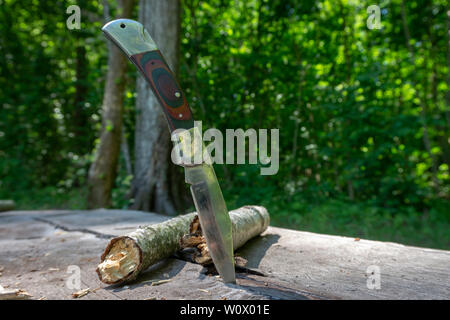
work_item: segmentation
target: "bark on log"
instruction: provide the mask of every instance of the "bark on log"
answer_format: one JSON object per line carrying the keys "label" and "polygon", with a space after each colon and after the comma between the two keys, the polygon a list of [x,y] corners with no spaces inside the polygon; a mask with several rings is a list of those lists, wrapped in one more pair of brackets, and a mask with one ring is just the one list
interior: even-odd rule
{"label": "bark on log", "polygon": [[13,210],[15,207],[15,202],[12,200],[0,200],[0,212],[5,211]]}
{"label": "bark on log", "polygon": [[[110,241],[101,257],[101,261],[96,270],[101,281],[108,284],[116,284],[134,280],[140,272],[159,261],[170,256],[181,249],[180,241],[184,235],[189,234],[190,226],[196,216],[196,212],[180,216],[159,224],[142,227],[127,235],[114,238]],[[256,206],[245,206],[230,212],[230,217],[232,222],[233,236],[233,243],[235,251],[249,240],[265,231],[269,225],[270,221],[269,213],[264,207]]]}

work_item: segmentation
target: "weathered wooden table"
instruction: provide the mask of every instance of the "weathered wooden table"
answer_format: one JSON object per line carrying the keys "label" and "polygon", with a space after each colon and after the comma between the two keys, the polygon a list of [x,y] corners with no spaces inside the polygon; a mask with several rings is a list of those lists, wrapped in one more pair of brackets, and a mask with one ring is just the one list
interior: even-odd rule
{"label": "weathered wooden table", "polygon": [[[78,299],[283,299],[450,299],[450,251],[436,250],[406,246],[398,244],[318,234],[271,227],[261,236],[252,240],[239,250],[239,254],[248,260],[248,267],[262,274],[244,273],[238,274],[237,285],[224,284],[218,277],[206,274],[202,266],[172,257],[152,267],[141,275],[135,282],[120,286],[105,285],[98,280],[95,269],[109,238],[127,233],[142,225],[161,222],[169,218],[158,214],[119,210],[96,210],[92,211],[9,211],[0,214],[0,284],[9,290],[20,289],[27,291],[35,299],[72,299],[74,270],[80,269],[81,289],[91,288],[90,293]],[[152,280],[171,280],[158,285],[152,285]]]}

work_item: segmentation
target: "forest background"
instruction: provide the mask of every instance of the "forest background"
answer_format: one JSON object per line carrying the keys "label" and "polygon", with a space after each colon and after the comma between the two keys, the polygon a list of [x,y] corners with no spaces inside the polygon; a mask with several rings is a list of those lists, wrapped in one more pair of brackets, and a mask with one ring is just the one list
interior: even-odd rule
{"label": "forest background", "polygon": [[[160,153],[157,148],[168,138],[167,124],[162,125],[160,107],[149,104],[135,68],[115,52],[104,38],[100,28],[108,21],[123,16],[146,22],[150,33],[167,53],[196,118],[202,120],[204,129],[278,128],[280,135],[280,170],[275,176],[261,176],[260,165],[214,165],[230,210],[246,204],[263,205],[269,209],[273,225],[294,229],[446,249],[450,248],[449,174],[450,148],[450,9],[446,0],[377,1],[325,0],[249,0],[85,1],[0,0],[0,199],[13,199],[19,209],[81,209],[102,207],[127,208],[170,214],[180,214],[194,209],[180,169],[165,160],[171,143]],[[81,7],[80,28],[69,30],[66,22],[70,15],[66,10],[71,4]],[[380,7],[380,29],[367,27],[369,5]]]}

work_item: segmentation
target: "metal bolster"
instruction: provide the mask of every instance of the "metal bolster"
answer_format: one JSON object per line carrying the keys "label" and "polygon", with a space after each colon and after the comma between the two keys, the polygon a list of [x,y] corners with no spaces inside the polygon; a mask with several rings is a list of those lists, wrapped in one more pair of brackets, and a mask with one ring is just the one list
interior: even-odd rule
{"label": "metal bolster", "polygon": [[153,51],[158,49],[156,44],[142,24],[136,21],[128,19],[117,19],[106,24],[102,29],[106,36],[122,49],[129,58],[134,55],[144,52]]}

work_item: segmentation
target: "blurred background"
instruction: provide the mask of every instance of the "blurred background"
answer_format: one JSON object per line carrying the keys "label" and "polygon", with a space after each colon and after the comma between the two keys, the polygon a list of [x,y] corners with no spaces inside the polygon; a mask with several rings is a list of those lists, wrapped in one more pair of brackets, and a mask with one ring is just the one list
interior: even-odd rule
{"label": "blurred background", "polygon": [[[301,230],[446,249],[450,248],[449,172],[450,148],[450,47],[450,9],[446,0],[351,1],[347,0],[256,0],[76,1],[0,0],[0,199],[13,199],[17,209],[81,209],[105,207],[151,211],[173,215],[194,209],[181,169],[169,163],[170,137],[159,107],[133,66],[105,40],[100,28],[107,22],[120,16],[142,21],[174,69],[196,118],[203,121],[203,129],[278,128],[280,135],[280,170],[275,176],[261,176],[260,165],[214,165],[230,210],[248,204],[263,205],[269,209],[273,225]],[[381,29],[367,27],[369,5],[379,5]],[[79,28],[70,29],[72,12],[65,12],[71,4],[81,8]]]}

